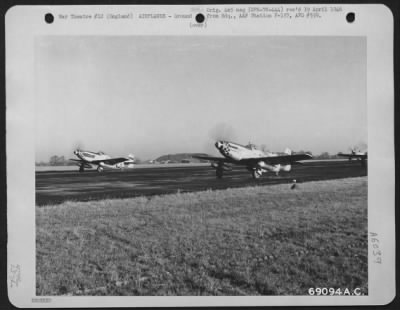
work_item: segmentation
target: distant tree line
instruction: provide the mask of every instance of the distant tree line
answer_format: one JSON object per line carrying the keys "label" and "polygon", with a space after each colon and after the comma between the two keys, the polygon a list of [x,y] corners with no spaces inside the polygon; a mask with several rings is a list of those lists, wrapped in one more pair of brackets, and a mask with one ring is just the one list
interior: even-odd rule
{"label": "distant tree line", "polygon": [[38,166],[69,166],[76,165],[71,161],[70,161],[63,156],[60,156],[55,155],[51,156],[48,162],[40,161],[42,162],[36,162],[35,165]]}

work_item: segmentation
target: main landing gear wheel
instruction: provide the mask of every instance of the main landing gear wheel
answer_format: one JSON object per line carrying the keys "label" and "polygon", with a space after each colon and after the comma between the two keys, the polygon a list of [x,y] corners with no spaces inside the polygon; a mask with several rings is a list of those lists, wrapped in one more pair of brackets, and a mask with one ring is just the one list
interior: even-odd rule
{"label": "main landing gear wheel", "polygon": [[99,166],[97,169],[98,172],[100,173],[104,170],[103,167]]}
{"label": "main landing gear wheel", "polygon": [[79,170],[79,172],[82,172],[80,173],[84,172],[84,166],[82,165],[80,165]]}
{"label": "main landing gear wheel", "polygon": [[220,179],[223,177],[223,170],[222,168],[218,168],[217,170],[216,168],[216,176],[219,180]]}
{"label": "main landing gear wheel", "polygon": [[257,169],[253,170],[252,173],[253,179],[258,179],[260,178],[262,174],[261,171],[260,171]]}

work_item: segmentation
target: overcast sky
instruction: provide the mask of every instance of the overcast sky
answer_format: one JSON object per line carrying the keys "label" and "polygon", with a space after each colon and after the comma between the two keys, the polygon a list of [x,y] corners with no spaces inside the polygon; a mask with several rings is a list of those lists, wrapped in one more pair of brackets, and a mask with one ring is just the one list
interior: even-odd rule
{"label": "overcast sky", "polygon": [[366,69],[366,39],[361,37],[225,37],[176,36],[170,37],[146,36],[114,37],[97,36],[87,37],[58,37],[46,36],[37,38],[35,46],[36,120],[36,161],[46,161],[53,155],[72,157],[74,148],[96,151],[101,150],[113,156],[133,154],[142,159],[152,159],[164,154],[183,152],[205,152],[216,154],[213,145],[216,139],[224,138],[243,144],[252,143],[266,146],[269,151],[282,151],[286,146],[296,151],[303,150],[318,154],[324,151],[335,153],[347,150],[351,146],[367,142]]}

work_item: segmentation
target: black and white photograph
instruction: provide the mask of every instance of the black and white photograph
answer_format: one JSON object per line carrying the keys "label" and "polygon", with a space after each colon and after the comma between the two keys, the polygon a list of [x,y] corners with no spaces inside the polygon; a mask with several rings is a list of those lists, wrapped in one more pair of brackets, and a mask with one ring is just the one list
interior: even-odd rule
{"label": "black and white photograph", "polygon": [[[371,294],[369,270],[382,263],[382,257],[371,250],[379,250],[380,234],[371,229],[371,201],[376,163],[375,140],[380,133],[370,129],[377,123],[370,114],[370,105],[367,36],[347,33],[299,35],[293,32],[264,35],[245,33],[168,33],[159,28],[153,33],[135,33],[122,35],[117,32],[71,34],[40,31],[31,39],[32,85],[29,118],[30,147],[34,160],[32,191],[29,199],[34,200],[34,217],[33,300],[51,300],[58,297],[127,296],[288,296],[368,298]],[[163,18],[187,19],[192,27],[212,27],[213,20],[230,13],[235,21],[244,11],[222,9],[180,10],[176,16],[172,8],[164,15],[157,9],[148,16],[137,14],[140,23],[153,23]],[[94,9],[92,13],[54,14],[54,25],[69,21],[102,18]],[[136,19],[135,10],[127,10],[119,18]],[[266,14],[246,6],[246,14]],[[348,18],[343,10],[343,23],[350,24]],[[288,10],[290,18],[296,18],[295,11]],[[48,14],[42,22],[53,23]]]}
{"label": "black and white photograph", "polygon": [[367,294],[367,183],[366,39],[354,37],[178,37],[42,37],[37,39],[35,49],[37,99],[35,103],[36,126],[35,159],[37,163],[36,182],[36,202],[37,295],[80,294],[134,295],[304,295],[313,287],[336,287]]}

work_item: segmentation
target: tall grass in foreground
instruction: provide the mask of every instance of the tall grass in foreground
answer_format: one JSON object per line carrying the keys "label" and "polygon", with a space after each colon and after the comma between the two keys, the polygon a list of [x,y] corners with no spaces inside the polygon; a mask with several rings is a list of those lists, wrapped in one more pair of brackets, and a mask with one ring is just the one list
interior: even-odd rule
{"label": "tall grass in foreground", "polygon": [[359,287],[367,295],[367,177],[339,180],[312,182],[301,184],[294,190],[290,190],[287,184],[159,196],[89,202],[66,202],[61,205],[36,208],[37,294],[42,295],[288,295],[306,295],[310,287],[345,288],[353,289]]}

